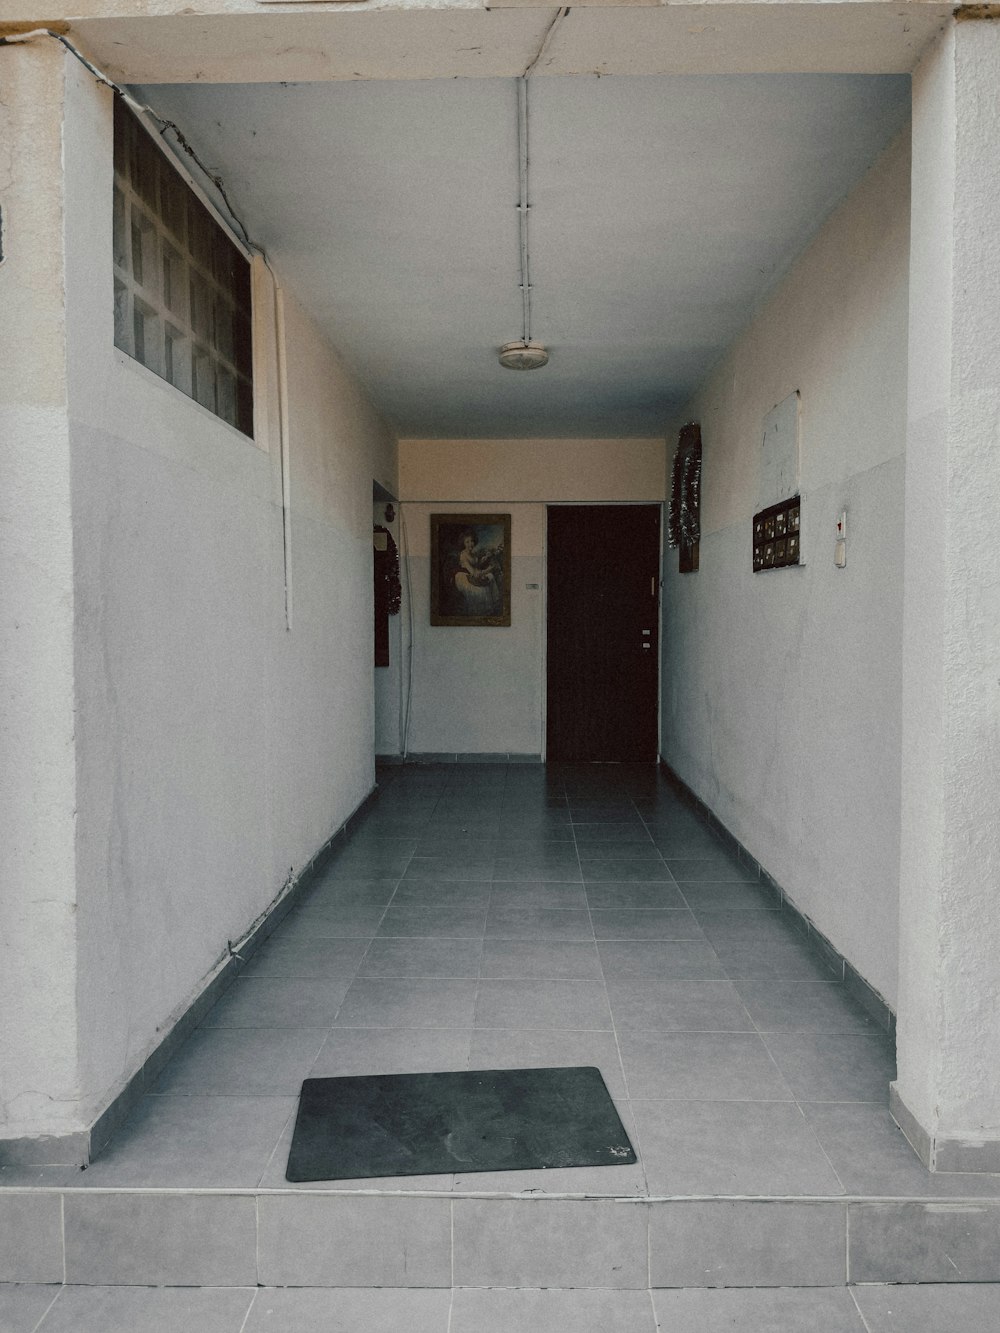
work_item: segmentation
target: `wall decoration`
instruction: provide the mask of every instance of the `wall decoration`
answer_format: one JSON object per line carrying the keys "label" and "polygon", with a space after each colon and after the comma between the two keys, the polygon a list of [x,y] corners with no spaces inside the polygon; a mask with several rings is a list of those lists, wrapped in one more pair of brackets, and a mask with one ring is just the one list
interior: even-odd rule
{"label": "wall decoration", "polygon": [[510,626],[511,514],[443,514],[431,514],[431,626]]}
{"label": "wall decoration", "polygon": [[700,427],[697,423],[689,423],[681,429],[673,461],[671,490],[668,518],[668,545],[679,548],[679,572],[695,572],[699,566],[700,538],[700,488],[702,449]]}

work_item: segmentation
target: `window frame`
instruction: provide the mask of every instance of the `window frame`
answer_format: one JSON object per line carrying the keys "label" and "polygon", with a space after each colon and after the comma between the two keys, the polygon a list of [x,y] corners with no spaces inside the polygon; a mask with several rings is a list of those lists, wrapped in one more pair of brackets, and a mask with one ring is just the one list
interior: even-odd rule
{"label": "window frame", "polygon": [[146,124],[118,98],[114,98],[113,225],[114,342],[117,349],[255,443],[255,334],[252,255]]}

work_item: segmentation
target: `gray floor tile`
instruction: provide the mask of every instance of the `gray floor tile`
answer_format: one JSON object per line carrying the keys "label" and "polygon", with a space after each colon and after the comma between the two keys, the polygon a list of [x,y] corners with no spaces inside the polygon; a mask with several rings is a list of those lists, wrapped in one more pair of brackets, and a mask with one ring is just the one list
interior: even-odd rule
{"label": "gray floor tile", "polygon": [[195,1333],[239,1333],[254,1295],[253,1288],[210,1288],[99,1286],[88,1285],[64,1287],[38,1333],[175,1333],[182,1328]]}
{"label": "gray floor tile", "polygon": [[243,1333],[332,1333],[409,1333],[447,1333],[452,1293],[447,1289],[370,1289],[265,1288],[258,1291]]}
{"label": "gray floor tile", "polygon": [[334,939],[368,939],[374,936],[385,910],[382,905],[353,904],[349,903],[318,914],[307,915],[299,910],[292,912],[280,928],[280,937],[283,943],[295,940]]}
{"label": "gray floor tile", "polygon": [[80,1190],[63,1197],[67,1282],[148,1286],[253,1286],[256,1281],[256,1208],[253,1196],[175,1192],[147,1193],[129,1190],[106,1194]]}
{"label": "gray floor tile", "polygon": [[647,1292],[598,1290],[466,1289],[455,1291],[450,1333],[535,1333],[543,1328],[550,1333],[657,1333],[650,1297]]}
{"label": "gray floor tile", "polygon": [[480,985],[475,1012],[475,1028],[611,1030],[612,1025],[606,990],[602,982],[584,980],[522,981],[483,980]]}
{"label": "gray floor tile", "polygon": [[361,848],[343,852],[324,869],[324,883],[332,885],[339,881],[349,881],[363,878],[398,879],[402,877],[413,854],[409,852],[381,851],[371,848]]}
{"label": "gray floor tile", "polygon": [[763,1037],[767,1047],[797,1099],[812,1102],[888,1102],[889,1084],[896,1076],[895,1060],[889,1041],[886,1037],[845,1034],[771,1033]]}
{"label": "gray floor tile", "polygon": [[639,941],[635,942],[600,942],[598,948],[607,981],[625,979],[699,980],[726,979],[726,974],[714,950],[706,943],[686,941]]}
{"label": "gray floor tile", "polygon": [[391,878],[358,878],[324,881],[314,887],[303,899],[297,910],[300,915],[310,917],[335,915],[347,907],[374,907],[387,905],[394,893],[399,880],[398,876]]}
{"label": "gray floor tile", "polygon": [[392,900],[393,909],[404,906],[426,907],[435,906],[442,907],[487,908],[491,898],[491,885],[489,881],[475,881],[425,880],[421,879],[401,882]]}
{"label": "gray floor tile", "polygon": [[932,1284],[852,1287],[852,1294],[865,1319],[869,1333],[984,1333],[1000,1325],[1000,1284]]}
{"label": "gray floor tile", "polygon": [[252,957],[243,973],[243,977],[334,979],[342,977],[352,979],[368,946],[368,939],[286,939],[280,927],[275,936]]}
{"label": "gray floor tile", "polygon": [[663,861],[656,847],[650,842],[613,843],[605,841],[582,843],[577,839],[577,850],[582,865],[599,864],[609,860],[625,861],[641,864],[651,863],[662,868]]}
{"label": "gray floor tile", "polygon": [[665,981],[648,979],[635,981],[608,981],[608,990],[614,1022],[618,1031],[647,1030],[750,1032],[753,1027],[733,983],[726,981]]}
{"label": "gray floor tile", "polygon": [[644,824],[635,820],[618,823],[612,822],[597,822],[593,823],[575,822],[574,827],[576,842],[581,851],[607,845],[612,847],[623,844],[652,849],[653,845],[651,834]]}
{"label": "gray floor tile", "polygon": [[583,865],[583,874],[586,883],[615,882],[619,883],[640,882],[645,883],[660,882],[673,884],[674,880],[670,872],[662,862],[640,861],[620,857],[596,861],[589,861]]}
{"label": "gray floor tile", "polygon": [[675,909],[688,910],[686,902],[676,885],[663,881],[652,882],[644,881],[624,882],[616,881],[597,883],[590,882],[585,887],[588,904],[593,909],[640,910],[651,909]]}
{"label": "gray floor tile", "polygon": [[713,946],[725,969],[727,976],[733,980],[790,980],[819,981],[828,980],[834,975],[823,958],[803,943],[790,939],[781,943],[767,943],[758,945],[716,940]]}
{"label": "gray floor tile", "polygon": [[899,1283],[993,1282],[997,1279],[1000,1248],[1000,1201],[960,1202],[898,1200],[889,1202],[855,1202],[848,1206],[848,1280],[859,1283]]}
{"label": "gray floor tile", "polygon": [[742,942],[748,945],[761,946],[769,944],[782,944],[788,941],[801,942],[802,936],[794,931],[787,916],[782,911],[702,910],[695,913],[699,924],[711,942],[719,941],[722,945]]}
{"label": "gray floor tile", "polygon": [[698,882],[725,883],[754,882],[759,880],[759,873],[756,867],[750,867],[734,856],[716,854],[710,857],[692,858],[665,858],[672,875],[679,883]]}
{"label": "gray floor tile", "polygon": [[297,1091],[325,1038],[327,1027],[309,1029],[223,1028],[200,1027],[165,1068],[154,1088],[155,1093],[218,1094],[236,1095],[285,1094]]}
{"label": "gray floor tile", "polygon": [[587,911],[588,901],[585,886],[581,883],[574,883],[554,881],[493,881],[490,906],[497,909],[524,908],[573,909]]}
{"label": "gray floor tile", "polygon": [[619,1102],[626,1096],[617,1042],[611,1032],[578,1031],[479,1029],[472,1036],[469,1063],[469,1069],[555,1068],[577,1066],[598,1068],[612,1097]]}
{"label": "gray floor tile", "polygon": [[543,817],[529,817],[518,815],[503,815],[496,831],[496,855],[502,855],[506,844],[541,843],[545,845],[574,843],[573,825],[569,821],[568,813],[549,812]]}
{"label": "gray floor tile", "polygon": [[378,929],[377,937],[418,937],[481,938],[485,927],[487,911],[485,906],[466,906],[446,905],[416,906],[411,903],[399,905],[392,903],[387,909]]}
{"label": "gray floor tile", "polygon": [[778,906],[774,895],[766,885],[750,883],[687,881],[679,886],[686,902],[696,913],[720,910],[725,912],[742,911],[763,911],[776,912]]}
{"label": "gray floor tile", "polygon": [[0,1282],[46,1283],[62,1281],[63,1273],[62,1225],[60,1196],[55,1193],[24,1193],[0,1194]]}
{"label": "gray floor tile", "polygon": [[755,1033],[683,1032],[638,1030],[621,1032],[618,1037],[630,1097],[649,1099],[775,1102],[792,1101],[792,1093],[774,1065],[760,1036]]}
{"label": "gray floor tile", "polygon": [[454,1204],[454,1281],[457,1286],[517,1287],[569,1287],[586,1286],[634,1289],[647,1287],[646,1219],[644,1208],[607,1202],[537,1200],[527,1205],[519,1200],[456,1200]]}
{"label": "gray floor tile", "polygon": [[713,857],[719,850],[722,844],[713,834],[699,829],[676,828],[650,825],[650,831],[655,845],[665,859],[678,860],[690,860]]}
{"label": "gray floor tile", "polygon": [[499,881],[521,882],[526,881],[582,883],[583,878],[576,855],[571,858],[519,857],[497,856],[493,870],[493,879]]}
{"label": "gray floor tile", "polygon": [[686,909],[634,909],[622,908],[614,909],[592,908],[591,913],[595,937],[600,940],[703,940],[704,936],[693,915]]}
{"label": "gray floor tile", "polygon": [[447,856],[415,857],[410,861],[404,876],[404,880],[457,880],[488,881],[492,878],[494,858],[490,855],[485,857]]}
{"label": "gray floor tile", "polygon": [[519,907],[491,906],[486,923],[486,938],[491,939],[514,939],[568,941],[594,941],[594,934],[589,911],[585,909],[562,909],[533,906]]}
{"label": "gray floor tile", "polygon": [[995,1175],[937,1174],[926,1170],[890,1115],[887,1106],[868,1103],[802,1103],[802,1110],[848,1193],[900,1197],[1000,1197],[1000,1177]]}
{"label": "gray floor tile", "polygon": [[375,1074],[459,1071],[467,1069],[473,1032],[470,1028],[407,1029],[335,1028],[330,1032],[310,1072],[310,1077],[331,1077]]}
{"label": "gray floor tile", "polygon": [[651,1193],[662,1195],[716,1194],[731,1195],[841,1195],[845,1192],[797,1105],[783,1102],[645,1101],[636,1099],[631,1103]]}
{"label": "gray floor tile", "polygon": [[0,1330],[4,1333],[34,1333],[42,1317],[60,1293],[61,1287],[53,1285],[0,1284]]}
{"label": "gray floor tile", "polygon": [[214,1028],[293,1028],[327,1026],[331,1024],[351,984],[350,976],[334,980],[323,979],[239,977],[206,1016],[203,1027]]}
{"label": "gray floor tile", "polygon": [[479,976],[484,947],[480,939],[438,938],[376,938],[371,943],[359,972],[360,978],[426,978],[443,977],[473,979]]}
{"label": "gray floor tile", "polygon": [[850,1333],[865,1333],[864,1325],[846,1287],[828,1288],[804,1288],[689,1290],[657,1290],[652,1295],[661,1333],[729,1333],[736,1328],[742,1333]]}
{"label": "gray floor tile", "polygon": [[477,986],[476,981],[447,979],[439,980],[416,979],[394,980],[359,979],[353,983],[335,1022],[336,1027],[361,1027],[458,1028],[472,1026]]}
{"label": "gray floor tile", "polygon": [[606,1166],[456,1174],[454,1188],[456,1194],[491,1192],[507,1195],[519,1194],[534,1197],[550,1194],[575,1194],[592,1198],[597,1197],[618,1198],[627,1197],[640,1198],[646,1195],[647,1187],[641,1162],[624,1166]]}
{"label": "gray floor tile", "polygon": [[81,1188],[126,1187],[255,1187],[283,1128],[295,1112],[297,1094],[308,1069],[286,1088],[286,1096],[247,1097],[231,1096],[146,1096],[120,1133],[78,1179]]}
{"label": "gray floor tile", "polygon": [[562,979],[601,980],[603,976],[596,944],[575,941],[487,939],[484,946],[481,976],[485,979],[526,979],[549,980]]}
{"label": "gray floor tile", "polygon": [[797,982],[741,980],[733,983],[755,1024],[762,1032],[869,1033],[875,1030],[875,1023],[850,996],[840,982]]}
{"label": "gray floor tile", "polygon": [[650,1271],[652,1287],[719,1287],[842,1286],[846,1281],[847,1204],[839,1201],[766,1201],[715,1199],[672,1202],[650,1207]]}
{"label": "gray floor tile", "polygon": [[347,1196],[303,1193],[261,1196],[258,1200],[259,1230],[259,1280],[267,1286],[451,1287],[451,1200],[444,1198]]}

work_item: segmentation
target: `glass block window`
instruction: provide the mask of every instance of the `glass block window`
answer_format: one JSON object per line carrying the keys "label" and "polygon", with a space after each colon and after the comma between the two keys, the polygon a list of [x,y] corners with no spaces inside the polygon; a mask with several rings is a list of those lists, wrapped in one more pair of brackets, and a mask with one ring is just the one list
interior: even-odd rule
{"label": "glass block window", "polygon": [[250,264],[121,99],[114,100],[114,289],[116,346],[243,433],[253,435],[251,291]]}

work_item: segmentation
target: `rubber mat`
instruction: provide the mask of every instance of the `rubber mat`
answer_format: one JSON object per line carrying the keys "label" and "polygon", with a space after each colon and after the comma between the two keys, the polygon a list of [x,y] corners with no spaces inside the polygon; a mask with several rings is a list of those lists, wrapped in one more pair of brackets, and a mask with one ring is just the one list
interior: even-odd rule
{"label": "rubber mat", "polygon": [[629,1164],[638,1160],[598,1068],[569,1067],[308,1079],[304,1082],[286,1172],[291,1182]]}

